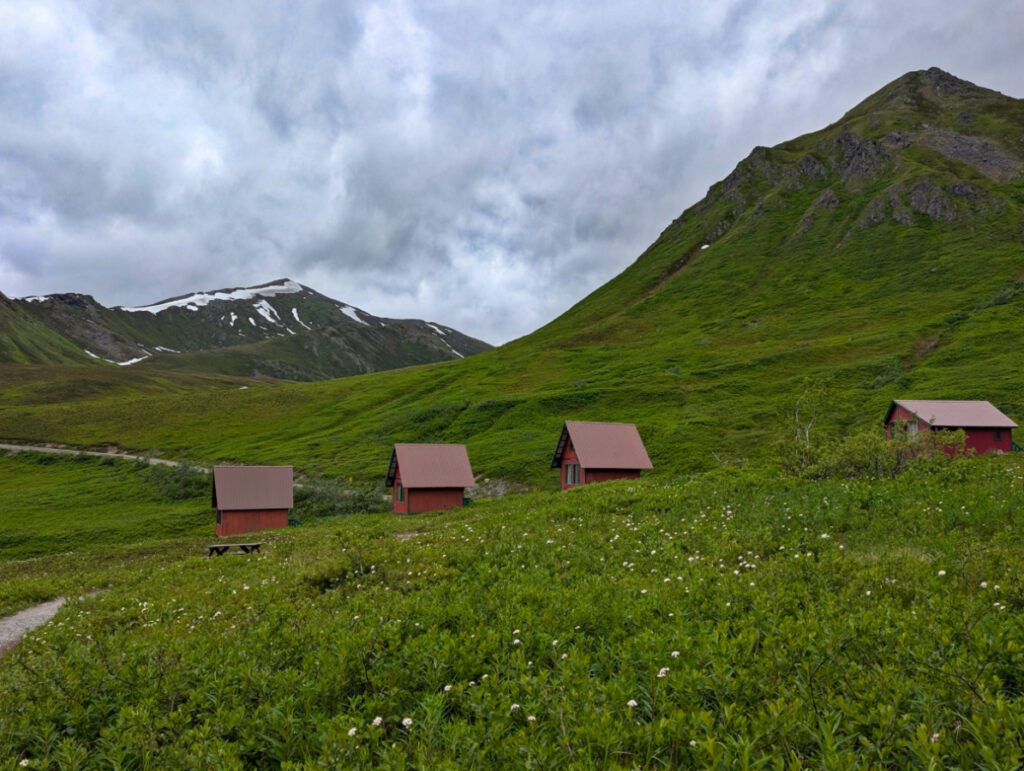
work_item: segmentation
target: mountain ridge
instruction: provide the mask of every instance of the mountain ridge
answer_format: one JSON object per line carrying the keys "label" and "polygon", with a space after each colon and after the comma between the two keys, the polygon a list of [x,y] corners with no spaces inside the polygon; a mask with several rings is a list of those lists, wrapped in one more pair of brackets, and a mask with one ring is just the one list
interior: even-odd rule
{"label": "mountain ridge", "polygon": [[255,285],[189,293],[138,306],[104,306],[88,294],[62,293],[16,298],[8,302],[78,347],[91,360],[124,366],[144,366],[220,374],[299,380],[314,380],[463,357],[485,350],[490,346],[445,325],[413,319],[385,319],[327,296],[287,278]]}

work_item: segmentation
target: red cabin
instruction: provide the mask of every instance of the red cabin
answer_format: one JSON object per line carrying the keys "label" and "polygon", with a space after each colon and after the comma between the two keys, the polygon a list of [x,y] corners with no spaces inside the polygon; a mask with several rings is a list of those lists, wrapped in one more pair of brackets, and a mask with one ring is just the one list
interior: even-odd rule
{"label": "red cabin", "polygon": [[563,490],[578,486],[617,479],[634,479],[639,477],[642,470],[649,470],[653,467],[637,429],[634,424],[565,421],[552,461],[552,468],[561,468],[561,486]]}
{"label": "red cabin", "polygon": [[919,400],[895,400],[890,407],[885,419],[887,437],[892,438],[896,431],[902,430],[913,437],[924,431],[953,430],[962,429],[966,435],[966,450],[972,450],[978,454],[1011,451],[1013,446],[1011,432],[1018,425],[987,401]]}
{"label": "red cabin", "polygon": [[212,475],[212,504],[217,513],[216,536],[228,536],[267,529],[287,527],[289,512],[293,505],[293,470],[291,466],[215,466]]}
{"label": "red cabin", "polygon": [[408,514],[450,509],[464,505],[465,488],[476,486],[465,445],[457,444],[395,444],[386,479],[386,486],[393,488],[393,508],[395,512]]}

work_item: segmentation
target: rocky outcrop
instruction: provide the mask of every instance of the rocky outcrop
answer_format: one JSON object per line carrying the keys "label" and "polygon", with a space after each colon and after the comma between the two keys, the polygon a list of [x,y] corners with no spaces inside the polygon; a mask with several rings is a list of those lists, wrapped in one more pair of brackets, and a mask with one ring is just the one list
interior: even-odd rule
{"label": "rocky outcrop", "polygon": [[922,133],[919,138],[920,143],[948,158],[970,166],[991,179],[1001,182],[1011,181],[1024,173],[1024,162],[1011,156],[992,141],[946,129],[930,128]]}
{"label": "rocky outcrop", "polygon": [[920,180],[913,184],[909,192],[909,204],[916,211],[926,215],[935,220],[948,222],[957,218],[956,208],[953,203],[940,187],[927,180]]}
{"label": "rocky outcrop", "polygon": [[859,178],[871,179],[877,177],[892,159],[892,155],[886,147],[874,139],[864,138],[852,131],[844,131],[836,141],[837,158],[836,164],[844,180]]}

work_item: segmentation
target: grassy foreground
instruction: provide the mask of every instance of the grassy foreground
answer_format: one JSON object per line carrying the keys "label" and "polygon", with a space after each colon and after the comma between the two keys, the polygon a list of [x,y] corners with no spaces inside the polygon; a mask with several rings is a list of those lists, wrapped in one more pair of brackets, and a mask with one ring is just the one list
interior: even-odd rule
{"label": "grassy foreground", "polygon": [[29,760],[31,767],[499,767],[877,767],[940,766],[1016,768],[1022,759],[1024,648],[1022,548],[1024,467],[1016,456],[916,467],[896,479],[799,481],[764,472],[720,472],[687,479],[615,483],[565,494],[534,494],[477,504],[453,514],[412,517],[355,515],[269,536],[266,554],[252,558],[153,560],[101,595],[72,604],[0,662],[0,764]]}
{"label": "grassy foreground", "polygon": [[[114,459],[23,453],[11,456],[0,454],[0,488],[3,492],[0,526],[0,616],[55,597],[76,595],[146,576],[147,566],[163,564],[206,552],[204,548],[214,537],[214,514],[210,506],[210,482],[208,476],[186,468],[173,469]],[[382,507],[371,491],[353,489],[336,482],[308,481],[296,491],[294,517],[304,520],[355,510],[374,510]]]}
{"label": "grassy foreground", "polygon": [[78,594],[98,589],[123,578],[148,560],[178,559],[195,550],[214,533],[207,485],[165,468],[153,468],[121,461],[27,453],[0,457],[0,487],[3,491],[2,526],[0,530],[0,616],[60,595]]}

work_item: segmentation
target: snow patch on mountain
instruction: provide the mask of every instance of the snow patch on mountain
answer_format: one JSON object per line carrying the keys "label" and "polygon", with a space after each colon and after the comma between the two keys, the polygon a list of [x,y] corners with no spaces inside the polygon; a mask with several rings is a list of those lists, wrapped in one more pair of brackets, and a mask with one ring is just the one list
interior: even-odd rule
{"label": "snow patch on mountain", "polygon": [[357,309],[353,307],[342,304],[339,304],[338,307],[341,312],[353,320],[359,323],[368,326],[372,326],[357,315]]}
{"label": "snow patch on mountain", "polygon": [[307,330],[312,330],[312,328],[304,322],[303,322],[299,316],[298,309],[294,306],[291,310],[293,316],[297,322]]}
{"label": "snow patch on mountain", "polygon": [[435,324],[431,322],[425,322],[427,326],[436,331],[440,335],[445,336],[448,334],[447,331],[441,328]]}
{"label": "snow patch on mountain", "polygon": [[83,349],[87,355],[95,359],[120,366],[130,366],[150,358],[150,354],[147,353],[140,357],[131,359],[124,361],[116,361],[104,358],[92,352],[87,349]]}
{"label": "snow patch on mountain", "polygon": [[291,279],[264,286],[243,288],[230,291],[216,291],[211,293],[201,292],[151,305],[131,307],[120,307],[121,310],[132,312],[147,312],[156,314],[173,307],[180,307],[192,310],[196,310],[216,301],[252,300],[257,298],[272,297],[282,294],[291,294],[303,291],[303,287]]}
{"label": "snow patch on mountain", "polygon": [[277,325],[281,323],[280,318],[276,310],[264,298],[254,303],[253,307],[261,316],[271,323]]}

